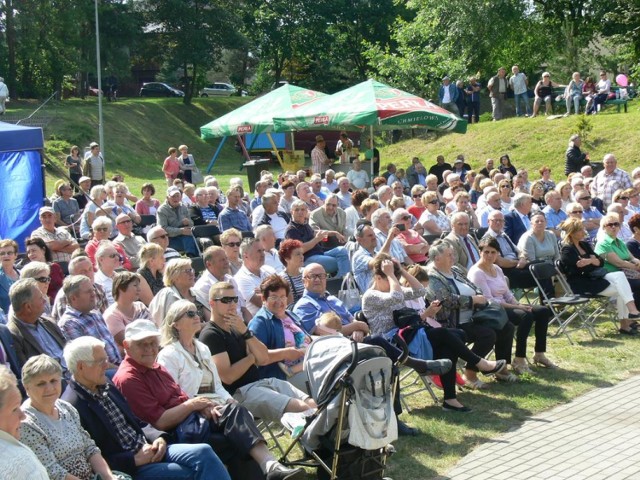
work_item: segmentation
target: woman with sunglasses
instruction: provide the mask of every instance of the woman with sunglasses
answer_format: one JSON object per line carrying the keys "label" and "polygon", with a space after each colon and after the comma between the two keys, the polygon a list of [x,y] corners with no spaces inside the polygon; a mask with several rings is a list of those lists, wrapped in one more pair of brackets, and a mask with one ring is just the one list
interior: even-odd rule
{"label": "woman with sunglasses", "polygon": [[195,273],[190,260],[181,258],[172,261],[166,265],[163,278],[165,286],[153,299],[149,305],[149,309],[157,326],[161,325],[169,309],[174,302],[181,299],[190,301],[195,304],[201,321],[207,323],[210,319],[210,309],[208,301],[205,295],[198,290],[194,288],[196,278]]}
{"label": "woman with sunglasses", "polygon": [[52,256],[50,250],[44,241],[40,238],[34,237],[36,238],[27,238],[25,242],[26,252],[28,258],[30,262],[41,262],[45,263],[49,266],[51,279],[48,287],[47,294],[50,300],[51,304],[53,304],[58,292],[62,287],[63,281],[65,276],[60,265],[52,261]]}
{"label": "woman with sunglasses", "polygon": [[242,242],[242,233],[238,230],[234,228],[227,229],[221,234],[220,239],[221,245],[226,254],[230,264],[230,274],[233,276],[239,271],[242,266],[242,260],[240,257],[240,246]]}
{"label": "woman with sunglasses", "polygon": [[[100,216],[94,220],[92,225],[93,237],[87,244],[85,247],[85,252],[96,268],[96,253],[101,243],[105,241],[109,241],[113,228],[113,224],[110,218],[105,216]],[[122,246],[113,244],[113,246],[119,255],[123,258],[122,265],[126,270],[131,270],[131,264],[129,259],[126,255]]]}
{"label": "woman with sunglasses", "polygon": [[513,191],[512,186],[510,181],[505,179],[506,180],[501,180],[498,184],[498,193],[500,194],[500,198],[502,206],[501,210],[504,212],[510,210],[512,203]]}
{"label": "woman with sunglasses", "polygon": [[48,316],[51,316],[52,309],[51,306],[51,302],[47,294],[51,278],[50,274],[51,272],[49,265],[43,262],[34,261],[29,263],[20,271],[20,279],[28,278],[32,278],[36,280],[38,284],[38,288],[40,291],[47,299],[45,303],[45,309],[43,313]]}
{"label": "woman with sunglasses", "polygon": [[415,184],[411,189],[411,196],[413,200],[414,204],[410,206],[407,210],[415,219],[419,219],[426,210],[426,206],[422,203],[422,197],[426,191],[425,187],[419,184]]}
{"label": "woman with sunglasses", "polygon": [[113,280],[116,274],[116,270],[122,269],[123,257],[118,252],[115,245],[111,242],[107,240],[100,243],[95,254],[96,264],[96,272],[94,278],[94,282],[102,287],[105,292],[107,299],[108,306],[114,305],[115,301],[113,294]]}
{"label": "woman with sunglasses", "polygon": [[600,295],[615,298],[621,334],[633,334],[633,320],[640,317],[634,298],[634,294],[624,273],[620,271],[610,271],[603,277],[598,275],[594,277],[593,273],[604,265],[603,257],[595,253],[591,244],[587,241],[588,237],[580,218],[569,218],[560,225],[564,233],[561,251],[561,264],[568,281],[574,293],[579,294]]}
{"label": "woman with sunglasses", "polygon": [[419,219],[419,223],[423,226],[426,234],[436,235],[440,235],[451,230],[451,224],[449,219],[439,208],[439,201],[437,192],[427,191],[422,197],[422,202],[426,209]]}
{"label": "woman with sunglasses", "polygon": [[604,259],[604,268],[609,272],[614,272],[621,271],[625,274],[633,292],[636,307],[640,306],[640,259],[635,258],[631,253],[624,242],[618,238],[618,234],[620,227],[620,220],[618,214],[606,214],[600,221],[601,228],[604,232],[602,239],[596,243],[595,249],[595,253]]}
{"label": "woman with sunglasses", "polygon": [[428,257],[429,243],[417,232],[411,226],[413,217],[409,214],[407,210],[401,208],[394,211],[392,215],[392,224],[400,229],[400,233],[395,237],[402,245],[406,253],[412,261],[423,265],[427,263]]}

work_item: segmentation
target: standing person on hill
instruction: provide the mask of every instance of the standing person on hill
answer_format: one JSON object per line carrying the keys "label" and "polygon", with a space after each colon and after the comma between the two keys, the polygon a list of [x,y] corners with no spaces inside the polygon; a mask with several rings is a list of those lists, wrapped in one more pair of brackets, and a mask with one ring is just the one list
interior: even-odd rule
{"label": "standing person on hill", "polygon": [[78,192],[78,186],[80,178],[82,175],[82,159],[80,156],[80,151],[78,146],[72,146],[70,150],[70,154],[66,157],[65,165],[69,170],[69,176],[72,181],[72,186],[75,192]]}
{"label": "standing person on hill", "polygon": [[514,65],[512,68],[512,75],[509,79],[509,85],[514,93],[514,101],[517,118],[518,117],[522,116],[523,112],[520,108],[520,103],[523,102],[525,107],[524,116],[529,117],[531,113],[528,91],[528,79],[526,75],[519,71],[518,65]]}
{"label": "standing person on hill", "polygon": [[168,157],[164,161],[162,169],[166,179],[168,187],[172,186],[175,179],[179,177],[180,171],[180,162],[177,157],[177,149],[174,147],[170,147],[168,150]]}
{"label": "standing person on hill", "polygon": [[445,76],[442,80],[442,84],[439,89],[439,102],[441,107],[457,115],[460,115],[456,102],[458,98],[458,90],[455,84],[451,84],[449,76]]}
{"label": "standing person on hill", "polygon": [[180,171],[183,174],[185,182],[189,183],[193,183],[192,178],[192,172],[196,167],[195,161],[192,155],[188,153],[188,146],[184,145],[180,145],[178,149],[180,151],[180,155],[178,157]]}
{"label": "standing person on hill", "polygon": [[497,72],[497,74],[489,80],[487,87],[489,91],[491,99],[493,115],[493,119],[495,122],[504,118],[504,104],[506,97],[508,85],[508,82],[506,78],[506,71],[504,67],[500,67]]}
{"label": "standing person on hill", "polygon": [[467,105],[468,119],[469,123],[478,123],[480,114],[480,95],[481,85],[475,77],[471,77],[468,86],[466,87]]}
{"label": "standing person on hill", "polygon": [[565,154],[565,175],[569,175],[571,173],[579,173],[582,167],[589,165],[589,154],[581,152],[581,137],[577,134],[573,134],[570,138],[567,150]]}
{"label": "standing person on hill", "polygon": [[90,151],[85,156],[82,174],[91,178],[91,186],[100,185],[105,183],[106,178],[104,158],[101,154],[99,144],[93,141],[90,145]]}
{"label": "standing person on hill", "polygon": [[4,78],[0,77],[0,115],[4,115],[6,111],[6,102],[9,97],[9,91],[7,86],[4,82]]}

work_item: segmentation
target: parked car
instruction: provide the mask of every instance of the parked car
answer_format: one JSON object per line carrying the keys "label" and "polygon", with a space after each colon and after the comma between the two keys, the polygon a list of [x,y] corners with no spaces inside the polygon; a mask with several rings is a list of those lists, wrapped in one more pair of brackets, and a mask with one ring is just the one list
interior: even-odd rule
{"label": "parked car", "polygon": [[[238,89],[234,86],[230,84],[226,83],[218,82],[210,84],[203,88],[200,93],[200,97],[219,96],[230,96],[238,94]],[[247,96],[247,92],[243,90],[240,91],[241,96]]]}
{"label": "parked car", "polygon": [[143,84],[139,94],[142,97],[184,97],[184,92],[180,90],[174,88],[170,86],[165,83],[157,82],[148,82]]}

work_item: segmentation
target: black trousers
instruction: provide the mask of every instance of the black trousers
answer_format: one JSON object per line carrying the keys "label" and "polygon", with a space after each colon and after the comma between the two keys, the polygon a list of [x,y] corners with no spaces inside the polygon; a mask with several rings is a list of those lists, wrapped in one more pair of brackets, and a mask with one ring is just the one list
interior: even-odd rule
{"label": "black trousers", "polygon": [[482,359],[470,350],[463,341],[466,336],[465,332],[459,329],[439,328],[426,328],[425,331],[433,349],[434,359],[450,359],[453,366],[448,372],[440,376],[444,392],[444,400],[456,398],[456,365],[458,358],[462,358],[470,365],[476,365]]}
{"label": "black trousers", "polygon": [[[495,356],[498,360],[502,359],[506,360],[508,364],[511,363],[511,354],[514,332],[514,326],[511,322],[507,322],[505,326],[500,330],[496,330],[470,322],[462,324],[458,327],[466,333],[468,343],[473,343],[471,351],[480,357],[485,357],[495,346]],[[474,371],[478,371],[477,365],[467,363],[466,368]]]}
{"label": "black trousers", "polygon": [[552,313],[548,307],[535,305],[537,306],[532,306],[532,312],[517,308],[505,308],[510,323],[512,323],[517,326],[515,356],[518,357],[526,357],[526,347],[529,334],[534,323],[535,323],[535,345],[534,352],[538,352],[542,353],[546,352],[546,343],[548,326]]}

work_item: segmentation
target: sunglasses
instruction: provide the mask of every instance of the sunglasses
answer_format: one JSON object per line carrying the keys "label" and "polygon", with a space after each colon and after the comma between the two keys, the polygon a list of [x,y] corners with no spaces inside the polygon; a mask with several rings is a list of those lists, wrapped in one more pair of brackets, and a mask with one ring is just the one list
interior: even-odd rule
{"label": "sunglasses", "polygon": [[168,234],[162,234],[164,235],[159,235],[153,238],[152,240],[160,239],[164,239],[168,238]]}
{"label": "sunglasses", "polygon": [[585,196],[587,197],[582,197],[579,199],[578,199],[579,201],[586,200],[590,200],[593,198],[590,196]]}
{"label": "sunglasses", "polygon": [[427,203],[430,203],[428,204],[435,205],[439,203],[438,200],[433,200]]}
{"label": "sunglasses", "polygon": [[569,212],[571,214],[582,214],[583,212],[583,210],[577,210]]}
{"label": "sunglasses", "polygon": [[509,185],[503,185],[499,188],[504,188],[511,189],[511,186]]}
{"label": "sunglasses", "polygon": [[411,196],[414,198],[419,198],[423,195],[421,194],[415,194]]}
{"label": "sunglasses", "polygon": [[117,253],[113,254],[107,255],[108,258],[119,258],[120,262],[123,262],[124,260],[123,256]]}
{"label": "sunglasses", "polygon": [[225,244],[224,245],[224,246],[235,247],[240,247],[241,243],[242,242],[229,242]]}
{"label": "sunglasses", "polygon": [[310,274],[305,277],[305,278],[311,280],[323,280],[327,278],[327,274]]}
{"label": "sunglasses", "polygon": [[401,219],[402,221],[406,221],[410,219],[412,217],[408,215],[404,215],[406,216],[402,216]]}
{"label": "sunglasses", "polygon": [[193,310],[190,310],[186,312],[185,315],[190,318],[195,318],[193,317],[199,316],[199,314],[198,312]]}
{"label": "sunglasses", "polygon": [[38,277],[34,278],[37,282],[42,283],[48,283],[51,281],[51,277],[49,276],[45,277]]}
{"label": "sunglasses", "polygon": [[611,222],[613,223],[609,223],[604,226],[611,227],[620,227],[621,224],[618,222]]}
{"label": "sunglasses", "polygon": [[623,200],[628,201],[629,199],[629,197],[618,197],[618,200]]}
{"label": "sunglasses", "polygon": [[224,296],[226,297],[215,298],[212,300],[217,301],[218,301],[224,304],[238,303],[240,297],[236,296]]}

